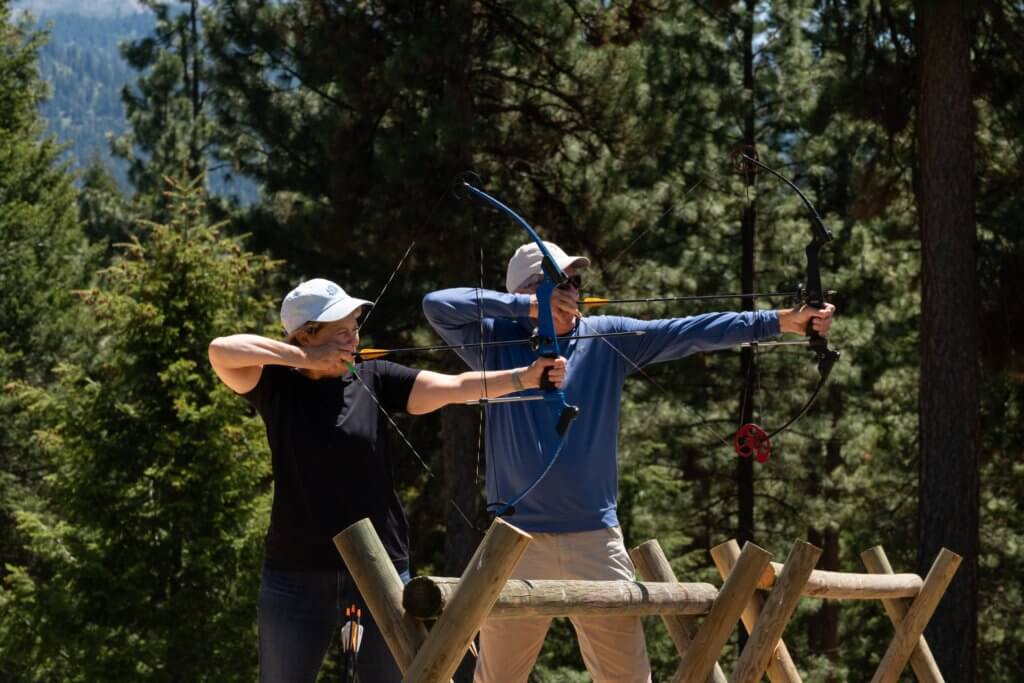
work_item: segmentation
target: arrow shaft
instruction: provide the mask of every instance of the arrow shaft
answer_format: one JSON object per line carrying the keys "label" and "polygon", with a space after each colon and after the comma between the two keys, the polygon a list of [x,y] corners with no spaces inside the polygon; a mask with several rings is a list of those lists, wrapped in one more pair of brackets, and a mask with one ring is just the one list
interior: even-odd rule
{"label": "arrow shaft", "polygon": [[[730,299],[778,298],[783,297],[798,297],[802,294],[797,291],[789,292],[766,292],[742,294],[738,293],[658,297],[611,299],[596,298],[592,299],[585,298],[579,301],[582,306],[602,306],[608,304],[629,304],[642,303],[702,301]],[[829,290],[826,295],[832,295],[836,292]]]}
{"label": "arrow shaft", "polygon": [[[477,343],[471,343],[455,345],[438,345],[414,347],[408,347],[393,349],[366,349],[355,354],[357,361],[371,360],[395,353],[416,352],[430,352],[447,350],[476,349],[483,347],[495,347],[528,344],[534,343],[532,339],[520,339]],[[644,331],[638,330],[594,335],[585,335],[561,337],[557,337],[557,341],[568,341],[606,337],[643,336]]]}

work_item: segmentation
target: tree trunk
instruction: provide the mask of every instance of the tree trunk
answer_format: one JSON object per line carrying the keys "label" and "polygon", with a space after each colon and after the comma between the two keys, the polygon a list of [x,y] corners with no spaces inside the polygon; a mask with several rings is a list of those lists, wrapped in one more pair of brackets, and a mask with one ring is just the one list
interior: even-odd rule
{"label": "tree trunk", "polygon": [[974,681],[976,676],[978,510],[978,349],[977,330],[978,290],[976,264],[974,118],[972,103],[969,2],[922,0],[916,3],[918,55],[917,161],[916,194],[922,241],[922,297],[920,412],[919,570],[925,573],[943,545],[963,556],[963,562],[929,627],[926,635],[947,681]]}
{"label": "tree trunk", "polygon": [[[481,463],[484,425],[478,411],[460,405],[443,409],[445,493],[448,503],[445,549],[445,575],[460,576],[483,537],[476,527],[483,517],[480,490]],[[471,45],[473,22],[472,8],[468,0],[451,0],[441,5],[442,9],[437,19],[444,26],[444,106],[447,124],[443,147],[444,161],[459,171],[473,168],[473,132],[474,109],[469,72],[474,60]],[[449,226],[466,237],[467,250],[463,252],[470,260],[461,259],[453,252],[449,270],[454,282],[464,283],[475,272],[465,266],[483,258],[477,255],[484,246],[477,240],[468,238],[476,233],[472,227],[472,212],[466,211],[454,220],[462,225]],[[466,655],[453,677],[455,683],[467,683],[472,680],[475,659]]]}
{"label": "tree trunk", "polygon": [[[821,601],[819,609],[808,621],[808,640],[811,651],[824,656],[834,662],[838,661],[840,644],[839,629],[841,601]],[[809,497],[827,499],[834,506],[839,504],[839,493],[834,486],[822,487],[821,478],[826,475],[831,477],[842,464],[841,442],[836,438],[831,438],[825,443],[826,457],[821,476],[812,476],[812,489]],[[840,571],[839,550],[839,532],[833,527],[829,526],[821,529],[811,528],[808,535],[810,542],[824,549],[817,568],[827,571]],[[831,390],[829,394],[829,412],[835,421],[842,414],[841,397],[839,391]],[[836,677],[830,673],[825,680],[838,681]]]}

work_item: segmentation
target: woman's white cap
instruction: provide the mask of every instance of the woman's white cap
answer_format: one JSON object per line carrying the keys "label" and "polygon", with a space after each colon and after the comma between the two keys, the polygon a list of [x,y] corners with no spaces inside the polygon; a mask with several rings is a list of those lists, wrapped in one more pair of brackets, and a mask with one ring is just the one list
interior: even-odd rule
{"label": "woman's white cap", "polygon": [[373,302],[349,296],[337,283],[321,278],[316,278],[301,283],[287,294],[282,302],[280,315],[286,334],[289,338],[307,322],[329,322],[343,319],[361,306],[369,305]]}
{"label": "woman's white cap", "polygon": [[[537,243],[531,242],[518,247],[509,262],[506,275],[506,288],[508,292],[513,293],[525,285],[535,276],[542,273],[542,265],[543,255]],[[544,241],[545,246],[559,267],[564,270],[569,267],[584,268],[590,266],[590,260],[583,256],[569,256],[557,245],[551,242]]]}

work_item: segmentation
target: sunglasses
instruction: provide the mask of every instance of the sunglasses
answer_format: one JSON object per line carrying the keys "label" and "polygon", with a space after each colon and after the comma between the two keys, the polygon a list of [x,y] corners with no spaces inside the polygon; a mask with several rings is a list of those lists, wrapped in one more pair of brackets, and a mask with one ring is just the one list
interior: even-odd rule
{"label": "sunglasses", "polygon": [[582,290],[582,278],[580,274],[575,274],[571,276],[567,276],[567,280],[558,287],[563,288],[573,287],[577,290]]}

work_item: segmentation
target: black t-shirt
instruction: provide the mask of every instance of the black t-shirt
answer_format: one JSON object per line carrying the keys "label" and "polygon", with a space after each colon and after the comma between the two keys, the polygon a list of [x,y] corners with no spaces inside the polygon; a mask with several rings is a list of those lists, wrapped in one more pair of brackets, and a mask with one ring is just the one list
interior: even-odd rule
{"label": "black t-shirt", "polygon": [[[400,571],[408,568],[408,524],[394,485],[390,426],[374,399],[350,372],[339,378],[311,379],[295,369],[267,364],[256,387],[244,396],[264,419],[270,447],[275,484],[271,520],[265,543],[265,564],[272,568],[286,570],[319,570],[340,568],[344,566],[332,539],[339,531],[363,518],[370,518],[390,557]],[[357,365],[359,377],[388,412],[404,411],[418,371],[386,361],[374,361]]]}

